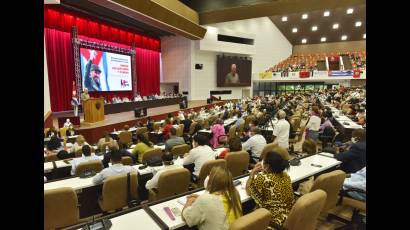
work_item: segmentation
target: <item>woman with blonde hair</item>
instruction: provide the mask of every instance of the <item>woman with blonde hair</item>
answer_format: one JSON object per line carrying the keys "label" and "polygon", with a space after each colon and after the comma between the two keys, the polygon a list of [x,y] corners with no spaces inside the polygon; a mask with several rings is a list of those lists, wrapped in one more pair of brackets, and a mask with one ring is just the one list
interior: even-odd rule
{"label": "woman with blonde hair", "polygon": [[231,173],[226,169],[219,167],[213,167],[209,175],[204,182],[205,192],[199,196],[195,194],[193,194],[187,197],[187,201],[182,211],[182,219],[186,222],[189,227],[197,226],[199,230],[227,230],[232,223],[242,215],[242,210],[239,192],[238,192],[233,184]]}
{"label": "woman with blonde hair", "polygon": [[89,145],[86,141],[83,135],[78,135],[74,144],[73,147],[72,147],[70,152],[72,153],[76,153],[78,151],[83,149],[81,148],[85,145]]}

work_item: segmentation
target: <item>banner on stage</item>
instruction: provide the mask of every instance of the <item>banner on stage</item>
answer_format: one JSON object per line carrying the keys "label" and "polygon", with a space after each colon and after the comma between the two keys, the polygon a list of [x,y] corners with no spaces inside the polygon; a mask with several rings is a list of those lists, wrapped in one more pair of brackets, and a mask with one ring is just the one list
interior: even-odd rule
{"label": "banner on stage", "polygon": [[131,56],[127,55],[91,49],[85,48],[80,48],[80,57],[83,89],[86,88],[90,91],[101,91],[105,92],[110,91],[132,91],[132,73]]}
{"label": "banner on stage", "polygon": [[350,77],[353,76],[353,71],[351,70],[341,70],[339,71],[330,71],[328,72],[328,76],[333,76],[337,77],[350,76]]}
{"label": "banner on stage", "polygon": [[272,80],[272,72],[263,72],[259,73],[259,79],[262,80]]}

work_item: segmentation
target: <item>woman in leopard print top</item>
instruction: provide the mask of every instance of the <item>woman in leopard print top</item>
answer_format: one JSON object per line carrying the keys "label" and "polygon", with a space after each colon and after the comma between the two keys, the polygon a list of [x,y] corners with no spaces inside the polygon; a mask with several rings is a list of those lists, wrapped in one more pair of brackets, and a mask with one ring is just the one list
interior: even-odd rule
{"label": "woman in leopard print top", "polygon": [[258,206],[266,209],[270,211],[272,215],[271,222],[280,225],[285,221],[294,203],[294,199],[292,186],[290,177],[284,170],[289,168],[289,162],[285,160],[276,152],[269,152],[262,161],[256,164],[250,175],[246,185],[246,193],[253,198]]}

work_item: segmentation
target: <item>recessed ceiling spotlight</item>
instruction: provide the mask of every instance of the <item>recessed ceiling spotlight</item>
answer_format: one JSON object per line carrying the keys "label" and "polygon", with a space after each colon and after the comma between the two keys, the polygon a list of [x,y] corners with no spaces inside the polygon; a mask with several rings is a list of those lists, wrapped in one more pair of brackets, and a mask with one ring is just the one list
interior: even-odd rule
{"label": "recessed ceiling spotlight", "polygon": [[303,38],[305,39],[301,39],[303,40],[300,42],[305,43],[307,42],[307,39]]}
{"label": "recessed ceiling spotlight", "polygon": [[318,27],[316,26],[312,26],[311,30],[312,28],[312,31],[317,31]]}
{"label": "recessed ceiling spotlight", "polygon": [[333,24],[332,28],[334,29],[338,29],[339,28],[339,24],[338,23],[334,23],[336,24]]}
{"label": "recessed ceiling spotlight", "polygon": [[363,24],[362,23],[361,21],[357,21],[355,24],[355,27],[359,27]]}
{"label": "recessed ceiling spotlight", "polygon": [[298,29],[297,28],[293,28],[292,31],[293,33],[297,33]]}
{"label": "recessed ceiling spotlight", "polygon": [[352,14],[354,10],[352,9],[354,8],[351,8],[347,9],[346,13],[348,14]]}
{"label": "recessed ceiling spotlight", "polygon": [[307,19],[308,18],[308,14],[303,14],[302,17],[302,19]]}
{"label": "recessed ceiling spotlight", "polygon": [[283,16],[282,19],[283,23],[284,22],[288,20],[287,16]]}
{"label": "recessed ceiling spotlight", "polygon": [[326,37],[322,37],[321,40],[321,42],[326,42],[327,38],[326,40]]}
{"label": "recessed ceiling spotlight", "polygon": [[341,35],[341,40],[346,40],[348,38],[346,37],[348,36],[344,35],[342,37]]}
{"label": "recessed ceiling spotlight", "polygon": [[325,11],[323,15],[324,17],[328,17],[330,15],[330,11]]}

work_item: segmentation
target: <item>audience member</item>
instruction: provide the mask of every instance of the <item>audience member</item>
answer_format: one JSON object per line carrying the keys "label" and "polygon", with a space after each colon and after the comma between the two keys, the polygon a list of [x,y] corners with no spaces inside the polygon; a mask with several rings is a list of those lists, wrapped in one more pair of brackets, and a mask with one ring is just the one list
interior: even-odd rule
{"label": "audience member", "polygon": [[315,141],[319,140],[318,139],[318,133],[320,128],[321,120],[319,116],[319,109],[317,106],[313,106],[312,108],[312,112],[308,122],[307,123],[306,127],[307,133],[307,137]]}
{"label": "audience member", "polygon": [[214,160],[215,158],[215,153],[209,145],[209,141],[207,136],[200,134],[198,134],[193,137],[193,148],[189,152],[184,155],[184,158],[183,165],[195,164],[193,175],[198,176],[203,164],[208,161],[210,160]]}
{"label": "audience member", "polygon": [[142,163],[142,160],[144,153],[148,151],[153,149],[153,143],[152,143],[148,140],[146,138],[143,134],[138,134],[137,137],[137,142],[138,142],[133,149],[131,153],[136,158],[138,162]]}
{"label": "audience member", "polygon": [[155,174],[151,179],[147,181],[145,186],[147,190],[151,189],[158,188],[158,182],[161,174],[164,172],[180,168],[180,166],[174,165],[173,158],[173,154],[169,152],[165,152],[161,157],[163,162],[164,167],[162,168],[158,171]]}
{"label": "audience member", "polygon": [[352,144],[348,150],[342,153],[335,154],[336,159],[342,162],[341,169],[347,173],[354,173],[366,166],[366,131],[363,129],[355,129],[352,133]]}
{"label": "audience member", "polygon": [[74,144],[70,151],[71,153],[75,153],[81,150],[84,145],[89,145],[86,141],[83,135],[78,135]]}
{"label": "audience member", "polygon": [[224,123],[222,119],[218,118],[215,122],[213,126],[211,128],[211,133],[212,137],[210,141],[210,143],[213,148],[217,148],[219,144],[218,140],[219,136],[224,135],[225,135],[225,132]]}
{"label": "audience member", "polygon": [[229,154],[232,152],[238,152],[242,150],[242,147],[241,140],[238,136],[234,136],[234,137],[229,139],[228,144],[229,144],[229,148],[227,148],[220,153],[218,157],[219,159],[223,159]]}
{"label": "audience member", "polygon": [[165,143],[165,151],[171,151],[171,150],[174,146],[179,145],[185,144],[184,138],[176,136],[176,128],[172,127],[170,131],[170,137]]}
{"label": "audience member", "polygon": [[279,110],[278,113],[278,121],[275,125],[272,134],[274,139],[273,143],[277,143],[281,148],[288,149],[289,147],[289,142],[290,126],[289,122],[284,118],[286,118],[286,114],[283,110]]}
{"label": "audience member", "polygon": [[91,154],[91,150],[90,146],[86,145],[85,144],[82,148],[82,156],[78,158],[74,158],[71,163],[71,175],[75,175],[77,166],[83,163],[91,161],[100,161],[100,159],[99,157],[94,155],[95,154]]}
{"label": "audience member", "polygon": [[259,159],[262,151],[264,147],[267,143],[266,144],[266,139],[260,134],[260,130],[256,127],[252,127],[250,131],[250,137],[246,142],[242,144],[242,148],[250,153],[250,162],[255,163],[260,160]]}
{"label": "audience member", "polygon": [[343,186],[343,190],[352,190],[357,189],[362,191],[364,192],[352,191],[348,191],[347,194],[351,197],[358,200],[365,201],[366,201],[366,167],[365,167],[360,170],[350,175],[350,177],[347,177],[344,182]]}

